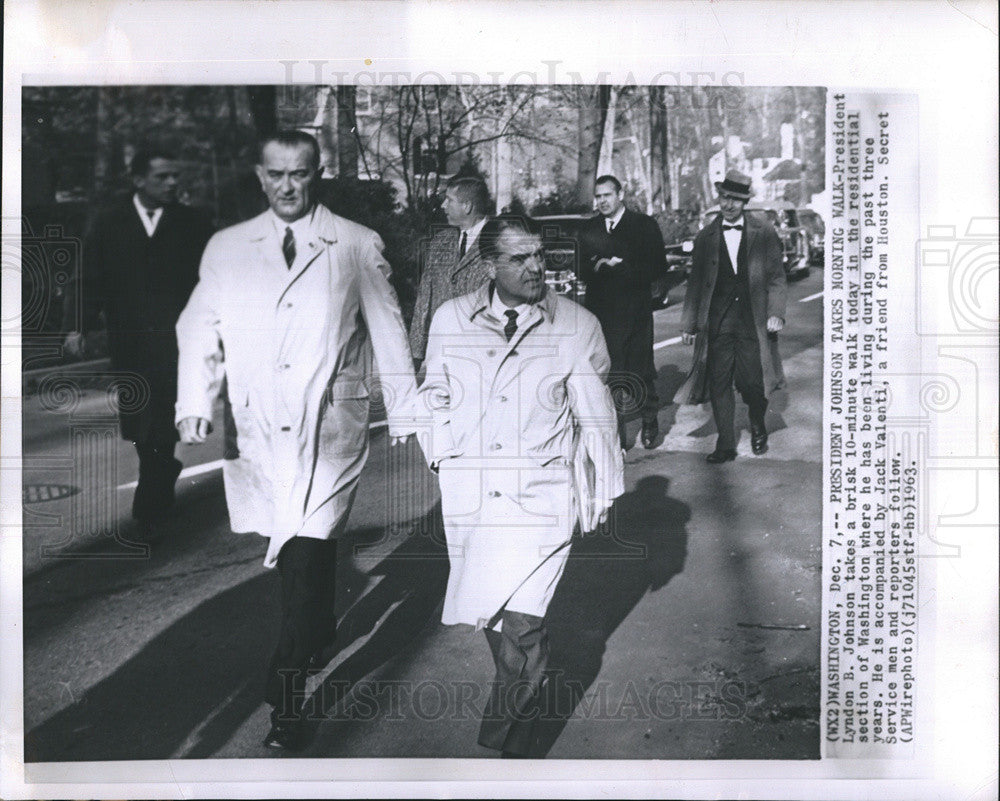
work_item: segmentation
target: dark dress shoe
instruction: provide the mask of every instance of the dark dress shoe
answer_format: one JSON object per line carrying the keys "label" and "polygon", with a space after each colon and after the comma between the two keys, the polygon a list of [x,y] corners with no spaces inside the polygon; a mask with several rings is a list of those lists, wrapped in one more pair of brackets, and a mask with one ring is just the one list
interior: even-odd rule
{"label": "dark dress shoe", "polygon": [[298,751],[305,747],[304,729],[300,721],[282,721],[272,720],[272,725],[263,743],[266,747],[278,750]]}
{"label": "dark dress shoe", "polygon": [[735,460],[737,453],[735,449],[725,449],[721,450],[715,450],[706,457],[706,461],[711,464],[718,464],[730,461]]}
{"label": "dark dress shoe", "polygon": [[766,429],[760,428],[751,430],[751,442],[752,452],[756,455],[760,455],[767,452],[768,448],[768,435]]}
{"label": "dark dress shoe", "polygon": [[641,440],[645,449],[651,449],[655,447],[655,442],[659,435],[658,421],[655,419],[643,422],[641,434]]}

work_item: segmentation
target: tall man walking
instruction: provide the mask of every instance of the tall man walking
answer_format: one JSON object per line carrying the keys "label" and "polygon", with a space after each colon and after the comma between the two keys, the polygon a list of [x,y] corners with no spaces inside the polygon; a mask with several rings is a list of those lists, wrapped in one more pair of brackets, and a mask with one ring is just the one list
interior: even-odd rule
{"label": "tall man walking", "polygon": [[691,274],[688,280],[681,325],[684,344],[695,344],[693,368],[686,383],[676,394],[679,403],[698,404],[710,399],[718,435],[715,449],[706,460],[716,465],[736,458],[734,382],[748,408],[753,454],[765,454],[769,443],[764,419],[770,393],[778,384],[768,334],[780,331],[784,325],[787,283],[782,261],[782,247],[776,231],[767,221],[744,212],[751,195],[751,178],[732,169],[722,182],[716,182],[721,212],[695,239]]}
{"label": "tall man walking", "polygon": [[613,499],[623,492],[622,452],[618,446],[613,402],[604,383],[610,362],[598,321],[580,305],[546,290],[541,240],[521,218],[490,219],[480,234],[479,248],[492,280],[475,291],[443,304],[434,316],[429,335],[425,380],[420,390],[434,417],[428,452],[431,468],[438,471],[450,569],[441,622],[483,627],[496,664],[496,677],[479,733],[479,743],[513,757],[527,756],[532,744],[535,703],[548,661],[548,640],[543,618],[566,562],[575,524],[587,532],[602,522]]}
{"label": "tall man walking", "polygon": [[597,178],[595,185],[595,201],[599,214],[583,230],[580,237],[581,253],[580,274],[586,285],[586,306],[600,321],[610,354],[612,378],[619,404],[619,428],[624,448],[624,422],[627,412],[639,410],[642,417],[641,441],[646,449],[654,447],[658,434],[658,398],[655,387],[656,378],[653,351],[652,289],[654,282],[665,281],[667,272],[666,256],[662,235],[656,222],[651,217],[625,208],[622,184],[615,176],[605,175]]}
{"label": "tall man walking", "polygon": [[133,442],[139,457],[139,477],[132,505],[132,516],[146,528],[158,522],[174,503],[176,481],[182,465],[173,455],[178,436],[173,420],[177,388],[177,348],[174,326],[197,281],[199,260],[213,229],[203,214],[176,202],[180,168],[173,155],[162,148],[138,149],[130,165],[135,193],[100,212],[84,239],[81,272],[67,290],[65,309],[66,328],[74,328],[66,338],[66,349],[75,356],[86,352],[86,335],[99,327],[99,312],[105,311],[111,369],[138,375],[145,385],[136,391],[146,399],[139,409],[123,408],[118,412],[122,437]]}
{"label": "tall man walking", "polygon": [[267,671],[265,699],[273,708],[266,746],[294,749],[303,745],[302,710],[306,672],[312,657],[332,640],[335,630],[334,603],[337,539],[343,533],[368,450],[368,398],[375,356],[388,412],[389,431],[394,440],[412,434],[415,385],[400,309],[388,279],[390,270],[382,255],[382,241],[374,231],[335,215],[314,201],[313,187],[321,163],[315,138],[295,130],[270,136],[262,144],[257,174],[271,208],[257,217],[219,232],[210,240],[201,265],[199,282],[176,326],[181,358],[176,420],[184,442],[204,442],[221,373],[225,372],[237,435],[238,457],[224,462],[225,490],[233,531],[256,532],[270,538],[265,564],[281,573],[281,631]]}
{"label": "tall man walking", "polygon": [[415,360],[424,360],[428,330],[433,314],[446,301],[472,291],[480,286],[488,277],[480,256],[477,239],[493,207],[487,186],[480,178],[460,177],[450,180],[442,205],[449,227],[436,232],[422,253],[422,271],[409,334],[411,350]]}

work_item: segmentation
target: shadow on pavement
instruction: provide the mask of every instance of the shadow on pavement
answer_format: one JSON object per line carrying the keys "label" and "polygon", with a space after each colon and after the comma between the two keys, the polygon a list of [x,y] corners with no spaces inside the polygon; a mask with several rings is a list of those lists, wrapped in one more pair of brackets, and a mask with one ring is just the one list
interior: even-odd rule
{"label": "shadow on pavement", "polygon": [[[153,639],[143,649],[74,703],[25,734],[25,762],[56,761],[167,759],[183,746],[186,757],[208,757],[216,753],[262,704],[264,670],[276,636],[278,621],[279,575],[270,570],[210,598]],[[340,648],[375,630],[370,640],[333,672],[327,683],[357,680],[399,652],[407,640],[418,635],[443,596],[448,567],[446,551],[420,526],[369,573],[383,577],[376,587],[345,612],[338,628]],[[344,559],[337,583],[351,587],[363,585],[366,578]],[[364,530],[351,533],[346,540],[378,540],[381,531]],[[324,700],[334,700],[335,693],[323,693]],[[430,514],[441,514],[438,506]]]}
{"label": "shadow on pavement", "polygon": [[574,541],[566,569],[548,610],[547,623],[550,635],[549,678],[539,721],[535,757],[543,757],[549,751],[600,672],[607,641],[647,592],[659,590],[683,570],[687,551],[687,524],[691,512],[687,505],[668,496],[669,480],[662,476],[647,476],[640,479],[633,490],[620,497],[612,510],[614,518],[610,534],[587,535]]}

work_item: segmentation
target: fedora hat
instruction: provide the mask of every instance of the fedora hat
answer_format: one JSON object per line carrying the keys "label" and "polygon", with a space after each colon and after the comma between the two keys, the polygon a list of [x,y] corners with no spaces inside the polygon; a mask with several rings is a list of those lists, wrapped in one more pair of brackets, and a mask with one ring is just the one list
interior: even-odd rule
{"label": "fedora hat", "polygon": [[751,188],[752,179],[747,175],[742,173],[737,170],[729,170],[726,175],[724,181],[720,182],[715,182],[715,186],[719,195],[724,195],[736,198],[742,200],[749,200],[752,195]]}

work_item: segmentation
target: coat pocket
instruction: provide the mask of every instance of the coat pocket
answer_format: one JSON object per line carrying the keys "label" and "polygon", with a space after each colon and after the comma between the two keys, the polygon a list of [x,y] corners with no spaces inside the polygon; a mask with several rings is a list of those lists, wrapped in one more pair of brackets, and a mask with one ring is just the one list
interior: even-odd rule
{"label": "coat pocket", "polygon": [[338,458],[356,457],[363,451],[368,442],[369,397],[365,395],[358,397],[336,397],[326,404],[324,410],[324,417],[320,427],[319,449],[320,455]]}

